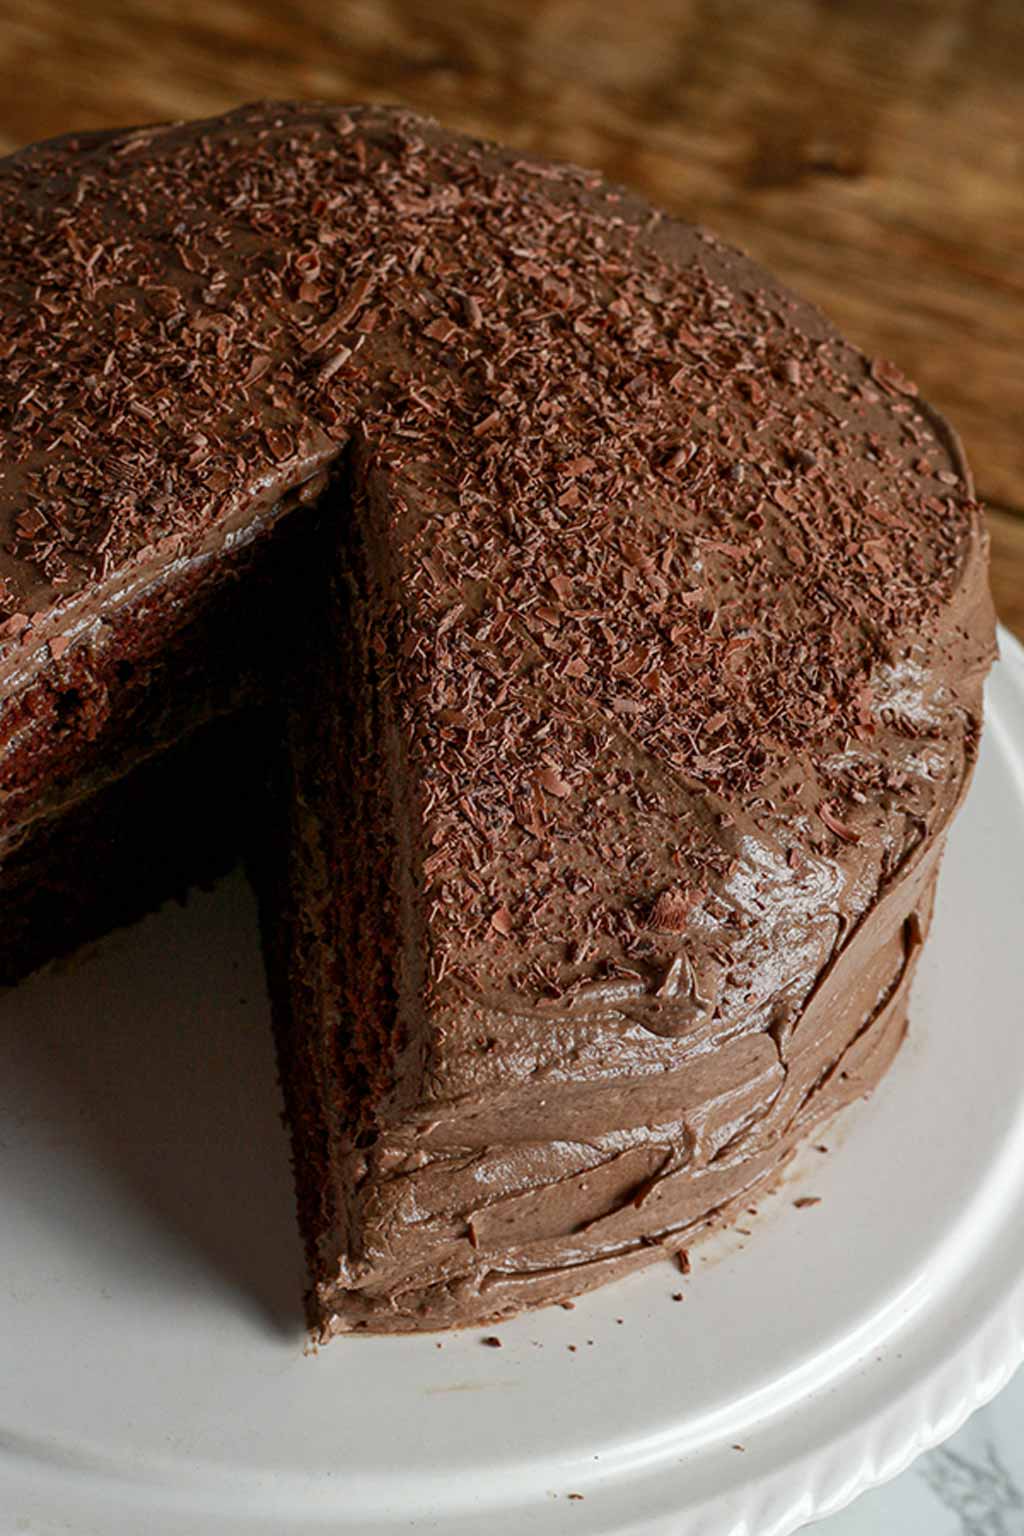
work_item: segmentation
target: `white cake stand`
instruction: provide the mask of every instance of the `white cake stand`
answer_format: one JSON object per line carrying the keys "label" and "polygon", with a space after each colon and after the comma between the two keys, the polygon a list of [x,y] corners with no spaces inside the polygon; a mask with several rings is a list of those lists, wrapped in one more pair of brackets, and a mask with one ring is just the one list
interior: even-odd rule
{"label": "white cake stand", "polygon": [[934,930],[913,996],[911,1035],[886,1083],[826,1134],[827,1156],[810,1150],[758,1216],[698,1255],[687,1282],[666,1263],[579,1301],[501,1326],[502,1349],[482,1346],[480,1334],[336,1342],[320,1354],[306,1353],[298,1307],[302,1278],[252,902],[240,876],[105,942],[0,999],[0,1531],[95,1536],[397,1536],[414,1530],[452,1535],[781,1536],[898,1471],[1002,1386],[1024,1353],[1024,655],[1004,634],[978,777],[949,847]]}

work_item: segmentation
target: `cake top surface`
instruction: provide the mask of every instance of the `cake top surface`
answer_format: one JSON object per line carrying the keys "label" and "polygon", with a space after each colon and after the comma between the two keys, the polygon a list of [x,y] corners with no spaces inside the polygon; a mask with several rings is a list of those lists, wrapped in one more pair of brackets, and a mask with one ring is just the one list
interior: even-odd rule
{"label": "cake top surface", "polygon": [[[30,648],[93,592],[231,537],[265,507],[347,450],[386,486],[390,535],[406,575],[405,674],[417,714],[439,890],[453,867],[461,947],[530,936],[525,890],[556,878],[558,846],[590,844],[542,925],[554,934],[557,911],[598,910],[601,879],[661,895],[644,919],[614,901],[613,921],[678,935],[711,879],[725,879],[734,851],[722,830],[737,805],[746,819],[814,782],[799,816],[825,847],[854,848],[866,834],[849,823],[850,806],[881,794],[878,667],[907,655],[952,602],[979,543],[978,509],[953,435],[891,363],[865,358],[749,260],[585,172],[477,144],[395,109],[272,104],[246,107],[214,121],[58,140],[14,155],[0,166],[0,611],[8,648]],[[495,849],[516,838],[517,880],[491,880]]]}

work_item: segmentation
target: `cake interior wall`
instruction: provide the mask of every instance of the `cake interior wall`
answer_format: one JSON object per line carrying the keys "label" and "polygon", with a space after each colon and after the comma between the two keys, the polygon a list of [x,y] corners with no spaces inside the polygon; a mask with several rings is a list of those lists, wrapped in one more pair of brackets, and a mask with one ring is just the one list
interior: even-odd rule
{"label": "cake interior wall", "polygon": [[394,1084],[396,1060],[408,1044],[408,1020],[413,1017],[415,977],[406,971],[412,894],[408,837],[409,807],[399,801],[398,736],[387,689],[380,685],[385,654],[383,588],[387,581],[365,536],[369,517],[366,493],[338,481],[324,506],[320,545],[326,580],[310,593],[311,616],[305,632],[310,652],[287,715],[284,781],[273,798],[292,818],[279,840],[276,873],[259,878],[281,1077],[292,1134],[299,1213],[314,1279],[337,1279],[339,1261],[358,1264],[358,1235],[347,1203],[378,1130],[378,1117]]}
{"label": "cake interior wall", "polygon": [[206,884],[227,871],[237,859],[264,791],[266,736],[253,712],[209,722],[160,756],[146,760],[128,773],[37,828],[33,837],[4,860],[0,901],[0,985],[13,983],[47,961],[99,937],[116,926],[133,922],[172,897],[183,897],[189,887]]}
{"label": "cake interior wall", "polygon": [[0,983],[10,984],[47,960],[151,909],[168,896],[227,868],[242,848],[254,818],[264,814],[269,732],[260,719],[290,673],[302,611],[298,596],[310,553],[305,510],[244,547],[198,562],[105,620],[5,705],[0,723]]}

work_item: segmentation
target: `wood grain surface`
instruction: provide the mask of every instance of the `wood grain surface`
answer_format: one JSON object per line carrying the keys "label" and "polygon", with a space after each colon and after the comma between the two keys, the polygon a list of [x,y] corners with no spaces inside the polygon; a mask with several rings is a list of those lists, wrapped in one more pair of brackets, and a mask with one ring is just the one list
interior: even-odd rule
{"label": "wood grain surface", "polygon": [[0,150],[64,131],[214,113],[249,98],[287,95],[403,101],[465,129],[599,167],[671,210],[714,226],[823,306],[867,351],[894,358],[959,425],[992,513],[994,584],[1003,620],[1024,634],[1024,0],[397,0],[79,0],[0,0]]}

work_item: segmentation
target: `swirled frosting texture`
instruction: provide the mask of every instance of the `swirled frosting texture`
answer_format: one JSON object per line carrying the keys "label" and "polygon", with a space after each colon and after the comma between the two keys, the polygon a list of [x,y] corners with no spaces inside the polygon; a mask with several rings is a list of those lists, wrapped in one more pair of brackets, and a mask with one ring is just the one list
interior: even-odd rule
{"label": "swirled frosting texture", "polygon": [[[212,121],[40,146],[6,162],[0,175],[0,572],[9,687],[59,675],[116,596],[225,549],[326,468],[348,489],[323,504],[358,544],[360,686],[381,727],[348,755],[338,733],[295,731],[297,871],[316,881],[315,920],[294,927],[290,1012],[319,1068],[289,1099],[313,1098],[323,1156],[311,1235],[321,1328],[412,1328],[476,1320],[570,1293],[689,1241],[766,1179],[816,1120],[876,1081],[898,1043],[945,832],[976,758],[982,681],[994,649],[981,516],[954,434],[888,361],[866,358],[750,261],[588,173],[472,143],[395,110],[265,105]],[[364,1018],[357,997],[376,913],[338,957],[324,939],[345,896],[330,858],[355,777],[380,785],[386,837],[342,833],[383,863],[380,927],[388,932],[388,1020]],[[358,1104],[339,1086],[351,1030],[382,1062]]]}

